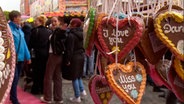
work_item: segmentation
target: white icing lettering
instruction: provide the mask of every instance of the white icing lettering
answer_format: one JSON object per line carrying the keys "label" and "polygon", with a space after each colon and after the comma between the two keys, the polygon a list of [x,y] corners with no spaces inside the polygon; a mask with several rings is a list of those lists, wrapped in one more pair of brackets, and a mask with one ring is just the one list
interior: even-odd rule
{"label": "white icing lettering", "polygon": [[114,37],[113,38],[109,37],[110,46],[111,44],[112,46],[115,42],[116,44],[116,40],[117,42],[122,44],[123,43],[122,38],[118,38]]}
{"label": "white icing lettering", "polygon": [[125,75],[121,75],[119,79],[118,80],[122,87],[127,93],[132,90],[136,89],[135,85],[132,83],[136,82],[136,80],[134,76],[132,75],[129,76]]}
{"label": "white icing lettering", "polygon": [[[105,29],[103,29],[103,35],[104,37],[109,39],[109,43],[110,45],[114,45],[116,42],[116,41],[121,44],[123,44],[124,43],[122,39],[124,37],[129,37],[129,31],[128,30],[120,31],[117,32],[117,37],[119,38],[116,38],[116,30],[114,29],[113,28],[112,33],[113,34],[109,35],[109,30]],[[111,37],[110,38],[110,36],[111,36]]]}
{"label": "white icing lettering", "polygon": [[5,69],[0,71],[1,72],[0,81],[0,87],[1,89],[2,85],[4,85],[6,79],[7,79],[11,72],[9,64],[7,64],[5,68],[3,68]]}
{"label": "white icing lettering", "polygon": [[170,33],[180,33],[178,32],[184,33],[184,26],[172,26],[169,24],[165,24],[163,28],[164,29],[164,33],[167,33],[165,34]]}
{"label": "white icing lettering", "polygon": [[134,76],[133,75],[129,76],[123,75],[121,77],[120,75],[119,82],[122,84],[127,83],[131,83],[136,82],[136,80]]}
{"label": "white icing lettering", "polygon": [[103,36],[107,38],[108,36],[108,30],[103,30],[104,34],[103,32]]}
{"label": "white icing lettering", "polygon": [[135,90],[136,88],[134,84],[123,84],[122,86],[123,88],[127,93],[132,90]]}
{"label": "white icing lettering", "polygon": [[101,94],[99,93],[109,92],[112,90],[107,86],[103,88],[97,87],[96,89],[96,93]]}

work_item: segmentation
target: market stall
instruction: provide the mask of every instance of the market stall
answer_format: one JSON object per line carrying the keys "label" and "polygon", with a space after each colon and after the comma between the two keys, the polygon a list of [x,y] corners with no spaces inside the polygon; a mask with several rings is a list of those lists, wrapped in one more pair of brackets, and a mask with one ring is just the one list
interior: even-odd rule
{"label": "market stall", "polygon": [[84,46],[86,50],[86,54],[90,55],[92,50],[94,46],[98,49],[97,64],[94,72],[99,72],[99,74],[95,73],[95,74],[90,80],[89,85],[89,89],[94,102],[97,104],[108,104],[110,101],[113,94],[116,94],[123,103],[124,104],[140,104],[143,95],[146,87],[146,76],[150,75],[157,86],[164,86],[175,94],[175,95],[180,102],[184,102],[184,68],[184,31],[183,0],[154,0],[151,2],[147,2],[140,0],[133,1],[127,0],[95,0],[91,2],[91,6],[90,8],[84,24],[85,40]]}

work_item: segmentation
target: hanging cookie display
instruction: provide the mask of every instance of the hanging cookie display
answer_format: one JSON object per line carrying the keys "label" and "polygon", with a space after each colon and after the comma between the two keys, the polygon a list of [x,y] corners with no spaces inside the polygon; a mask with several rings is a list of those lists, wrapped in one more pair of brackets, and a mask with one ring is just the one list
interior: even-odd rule
{"label": "hanging cookie display", "polygon": [[182,13],[183,12],[171,11],[168,11],[161,13],[155,18],[154,25],[156,34],[161,41],[174,53],[177,58],[184,61],[184,31],[184,17]]}
{"label": "hanging cookie display", "polygon": [[105,78],[106,77],[104,77],[100,75],[95,75],[92,77],[91,78],[88,85],[90,93],[95,104],[109,104],[110,101],[113,95],[113,93],[108,84]]}
{"label": "hanging cookie display", "polygon": [[[135,7],[133,6],[139,5],[132,1],[129,1],[125,3],[118,0],[110,1],[112,0],[104,0],[100,7],[96,9],[95,28],[94,33],[96,32],[94,40],[94,43],[99,53],[103,56],[99,59],[98,66],[100,75],[96,75],[91,78],[89,84],[89,90],[95,104],[108,104],[113,93],[117,95],[123,103],[132,104],[140,104],[143,95],[145,90],[146,84],[146,69],[152,69],[150,72],[153,77],[158,81],[160,86],[165,85],[168,89],[172,90],[174,85],[169,83],[171,81],[168,77],[168,71],[170,72],[171,61],[166,59],[162,60],[163,55],[170,49],[175,56],[179,59],[181,63],[175,64],[175,68],[178,72],[182,72],[183,68],[182,64],[184,57],[184,49],[183,45],[184,41],[184,34],[183,30],[184,24],[184,18],[182,14],[184,10],[173,5],[169,11],[170,6],[165,6],[165,1],[156,1],[145,6],[141,7],[141,2],[139,6]],[[127,17],[119,18],[120,13],[124,13]],[[136,16],[132,15],[135,11],[136,12],[141,15]],[[144,10],[146,6],[148,10],[145,12]],[[98,89],[110,89],[105,91]],[[145,13],[149,10],[150,15]],[[178,95],[180,100],[182,95]],[[99,12],[101,8],[103,12]],[[172,91],[174,92],[181,93],[176,91]],[[155,9],[150,9],[150,7],[153,8]],[[145,18],[147,16],[150,18]],[[110,95],[109,92],[112,92]]]}
{"label": "hanging cookie display", "polygon": [[1,8],[0,9],[0,93],[1,91],[0,96],[0,104],[3,104],[5,101],[9,93],[14,76],[15,62],[15,50],[13,38],[9,27],[7,24],[6,18],[5,17]]}
{"label": "hanging cookie display", "polygon": [[[118,53],[118,61],[119,61],[127,55],[138,43],[142,35],[144,27],[142,19],[138,17],[131,17],[130,19],[126,18],[122,20],[117,21],[116,19],[111,17],[110,19],[106,18],[104,18],[98,28],[98,39],[103,51],[104,51],[107,53],[111,52],[118,48],[120,50]],[[112,62],[115,62],[115,55],[113,54],[111,54],[106,57]],[[116,23],[119,22],[118,29],[118,38],[116,38]],[[116,47],[116,40],[118,43],[118,47]],[[132,24],[129,24],[130,23]]]}
{"label": "hanging cookie display", "polygon": [[145,88],[146,84],[146,72],[144,68],[144,66],[137,62],[130,62],[125,65],[124,65],[117,63],[112,64],[107,66],[107,69],[105,73],[106,78],[109,85],[114,92],[120,99],[124,101],[124,100],[129,104],[140,104]]}

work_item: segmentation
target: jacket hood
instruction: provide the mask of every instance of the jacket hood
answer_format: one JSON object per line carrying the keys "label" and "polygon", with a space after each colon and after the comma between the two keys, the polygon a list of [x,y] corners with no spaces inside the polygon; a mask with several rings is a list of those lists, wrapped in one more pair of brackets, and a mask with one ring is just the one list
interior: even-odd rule
{"label": "jacket hood", "polygon": [[76,36],[81,40],[83,40],[83,29],[81,28],[73,28],[69,31]]}

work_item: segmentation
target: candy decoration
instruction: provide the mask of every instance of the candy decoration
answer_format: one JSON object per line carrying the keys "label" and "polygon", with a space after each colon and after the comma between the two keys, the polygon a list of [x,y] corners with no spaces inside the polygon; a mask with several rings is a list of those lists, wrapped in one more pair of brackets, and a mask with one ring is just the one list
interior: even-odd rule
{"label": "candy decoration", "polygon": [[128,104],[140,104],[141,100],[142,97],[145,89],[146,83],[146,72],[144,68],[144,66],[137,62],[130,62],[125,65],[124,65],[117,63],[118,64],[114,63],[112,64],[107,66],[107,69],[105,73],[106,78],[109,85],[116,95],[123,101],[125,100]]}
{"label": "candy decoration", "polygon": [[15,62],[15,50],[14,43],[10,28],[9,27],[7,24],[7,22],[3,13],[2,9],[0,7],[0,93],[1,91],[0,96],[0,104],[4,104],[4,103],[6,99],[9,94],[9,93],[14,76]]}
{"label": "candy decoration", "polygon": [[[87,18],[87,22],[88,22],[88,24],[86,24],[86,25],[88,28],[87,28],[87,33],[85,33],[85,42],[84,42],[84,47],[86,49],[89,43],[89,41],[92,34],[92,31],[94,27],[94,23],[95,23],[95,15],[96,15],[96,9],[93,8],[90,8],[88,16],[89,15],[89,18]],[[84,25],[84,28],[85,28],[85,25]],[[89,20],[88,19],[89,19]],[[88,21],[89,21],[89,22]]]}
{"label": "candy decoration", "polygon": [[184,61],[184,31],[184,17],[181,13],[173,11],[167,11],[167,12],[159,14],[156,18],[155,21],[155,30],[156,34],[165,45],[175,54],[177,58]]}
{"label": "candy decoration", "polygon": [[117,14],[116,12],[114,15],[117,19],[117,15],[119,19],[123,19],[127,17],[127,15],[121,12]]}
{"label": "candy decoration", "polygon": [[89,82],[89,87],[88,85],[90,92],[90,93],[95,104],[109,104],[110,101],[113,95],[113,93],[108,85],[107,81],[106,81],[105,77],[99,75],[95,75],[92,77],[91,78]]}
{"label": "candy decoration", "polygon": [[175,58],[174,61],[174,65],[173,65],[176,72],[179,77],[184,81],[184,62],[179,60],[180,59]]}
{"label": "candy decoration", "polygon": [[[127,55],[138,43],[143,32],[143,28],[144,28],[142,19],[138,17],[131,17],[129,21],[128,18],[121,20],[119,20],[118,31],[118,39],[116,39],[116,21],[117,22],[115,18],[110,18],[108,21],[108,18],[104,18],[99,26],[98,31],[98,40],[101,46],[103,51],[107,53],[111,53],[109,52],[113,51],[113,47],[115,47],[116,40],[118,41],[118,47],[120,51],[118,55],[118,61],[119,61]],[[109,54],[111,55],[106,55],[108,59],[112,62],[116,61],[115,60],[115,55],[113,54]],[[129,23],[130,21],[130,25]]]}

